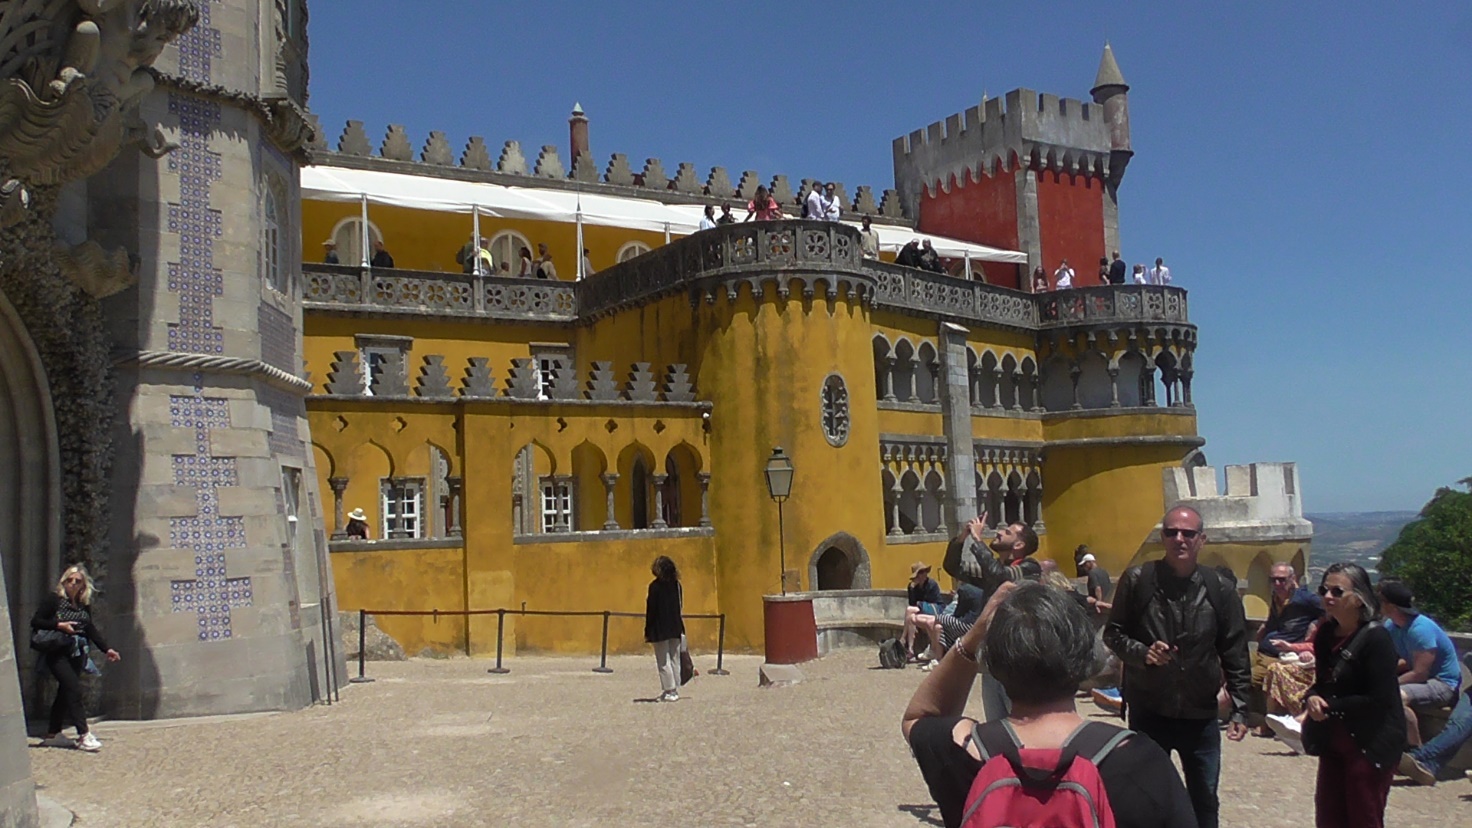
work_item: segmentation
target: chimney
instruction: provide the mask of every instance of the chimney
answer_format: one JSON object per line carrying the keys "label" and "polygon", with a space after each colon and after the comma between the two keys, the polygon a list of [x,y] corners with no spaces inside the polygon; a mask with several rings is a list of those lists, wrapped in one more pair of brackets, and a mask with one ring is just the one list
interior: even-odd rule
{"label": "chimney", "polygon": [[580,156],[586,154],[591,161],[588,120],[580,104],[576,102],[569,119],[570,141],[570,155],[571,163],[575,165]]}

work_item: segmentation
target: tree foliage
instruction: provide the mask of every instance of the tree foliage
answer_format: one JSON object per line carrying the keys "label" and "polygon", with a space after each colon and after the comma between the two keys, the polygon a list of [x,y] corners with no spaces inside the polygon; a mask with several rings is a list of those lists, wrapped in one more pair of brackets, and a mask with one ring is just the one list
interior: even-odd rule
{"label": "tree foliage", "polygon": [[1443,486],[1423,508],[1417,519],[1404,527],[1397,538],[1383,553],[1379,566],[1380,573],[1402,577],[1413,590],[1419,607],[1447,630],[1472,630],[1472,476],[1459,482],[1468,492]]}

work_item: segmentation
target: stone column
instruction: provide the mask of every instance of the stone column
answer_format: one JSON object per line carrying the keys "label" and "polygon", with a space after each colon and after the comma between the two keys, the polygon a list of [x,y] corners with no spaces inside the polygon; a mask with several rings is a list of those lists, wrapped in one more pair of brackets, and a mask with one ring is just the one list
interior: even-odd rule
{"label": "stone column", "polygon": [[[17,676],[19,672],[14,650],[9,602],[0,602],[0,625],[4,626],[0,638],[0,818],[5,825],[20,828],[32,828],[41,824],[37,814],[35,787],[27,745],[26,717]],[[0,594],[5,594],[4,571],[0,570]]]}
{"label": "stone column", "polygon": [[620,529],[616,516],[615,505],[615,485],[619,477],[618,473],[604,473],[599,476],[605,488],[606,502],[606,518],[601,528],[605,531],[615,531]]}
{"label": "stone column", "polygon": [[1118,378],[1120,373],[1118,367],[1109,367],[1107,372],[1111,382],[1112,395],[1111,408],[1121,408],[1119,396]]}
{"label": "stone column", "polygon": [[947,500],[947,490],[943,482],[936,490],[936,496],[939,509],[938,524],[934,531],[938,533],[947,534],[949,531],[947,522],[945,516],[945,508]]}
{"label": "stone column", "polygon": [[1079,383],[1081,375],[1081,367],[1075,364],[1071,366],[1069,372],[1072,388],[1072,400],[1071,409],[1076,410],[1082,409],[1079,393]]}
{"label": "stone column", "polygon": [[699,522],[700,527],[709,527],[712,525],[709,513],[709,483],[711,478],[711,474],[707,472],[698,472],[697,477],[699,482],[701,493],[701,514]]}
{"label": "stone column", "polygon": [[1000,394],[1000,384],[1003,373],[1000,367],[991,369],[993,385],[992,388],[992,399],[988,407],[992,409],[1001,409]]}
{"label": "stone column", "polygon": [[894,369],[897,363],[897,359],[892,356],[888,356],[883,359],[885,368],[884,377],[883,400],[888,401],[896,401],[897,398],[894,392]]}
{"label": "stone column", "polygon": [[1045,265],[1042,259],[1038,196],[1037,173],[1025,164],[1014,171],[1016,200],[1016,211],[1018,227],[1018,248],[1028,256],[1026,279],[1030,286],[1033,271],[1038,267]]}
{"label": "stone column", "polygon": [[1157,406],[1155,380],[1155,367],[1147,361],[1141,375],[1141,383],[1142,401],[1145,405],[1152,406]]}
{"label": "stone column", "polygon": [[447,476],[445,479],[447,486],[450,510],[448,524],[446,528],[447,534],[451,537],[463,537],[463,532],[461,522],[461,497],[463,486],[463,478],[459,476]]}
{"label": "stone column", "polygon": [[1045,410],[1040,401],[1039,386],[1040,388],[1040,374],[1035,371],[1028,375],[1031,399],[1031,411],[1037,413]]}
{"label": "stone column", "polygon": [[899,501],[902,494],[902,489],[898,482],[898,477],[896,477],[896,481],[890,490],[889,508],[891,517],[891,527],[888,533],[889,536],[896,537],[904,535],[900,524],[900,516]]}
{"label": "stone column", "polygon": [[926,362],[924,366],[929,373],[931,380],[931,389],[936,398],[929,400],[924,400],[919,402],[933,403],[937,403],[939,399],[940,365],[938,361]]}
{"label": "stone column", "polygon": [[1194,370],[1186,370],[1181,372],[1182,392],[1182,403],[1186,408],[1194,407],[1192,397],[1191,384],[1194,374]]}
{"label": "stone column", "polygon": [[1030,490],[1030,495],[1034,501],[1033,512],[1035,518],[1032,524],[1034,531],[1040,533],[1045,530],[1045,524],[1041,511],[1042,487],[1043,487],[1040,467],[1038,470],[1038,482]]}
{"label": "stone column", "polygon": [[1012,410],[1019,412],[1023,410],[1022,397],[1024,389],[1023,372],[1019,369],[1013,371],[1011,377],[1013,383],[1014,389]]}
{"label": "stone column", "polygon": [[[553,526],[553,532],[566,533],[572,531],[572,515],[561,510],[560,505]],[[554,492],[561,492],[564,488],[571,493],[573,479],[572,475],[560,474],[551,476],[554,486]]]}
{"label": "stone column", "polygon": [[333,531],[331,535],[331,540],[342,540],[346,539],[344,516],[344,503],[343,498],[350,479],[346,477],[329,477],[328,482],[334,497],[334,520]]}
{"label": "stone column", "polygon": [[951,526],[960,526],[976,512],[976,493],[974,476],[975,458],[971,417],[967,343],[968,329],[952,323],[941,323],[938,332],[943,381],[940,387],[942,422],[947,445],[946,486],[952,494],[943,511],[945,523]]}
{"label": "stone column", "polygon": [[669,527],[664,518],[663,509],[665,490],[669,475],[663,474],[656,474],[651,476],[655,491],[655,515],[651,525],[651,529],[663,529]]}
{"label": "stone column", "polygon": [[512,498],[513,512],[513,535],[527,534],[524,519],[524,493],[517,492],[513,494]]}

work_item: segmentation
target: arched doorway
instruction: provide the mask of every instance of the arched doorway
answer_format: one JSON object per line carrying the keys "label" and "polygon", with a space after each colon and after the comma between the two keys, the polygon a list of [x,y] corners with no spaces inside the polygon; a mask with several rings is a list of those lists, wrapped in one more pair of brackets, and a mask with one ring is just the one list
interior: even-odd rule
{"label": "arched doorway", "polygon": [[[61,503],[59,454],[54,415],[48,384],[38,355],[22,322],[9,301],[0,293],[0,563],[2,567],[6,601],[4,608],[12,639],[0,647],[0,661],[14,663],[31,707],[39,710],[39,699],[28,697],[37,687],[30,679],[31,659],[16,659],[16,653],[28,653],[29,621],[38,603],[60,574]],[[0,676],[10,670],[0,662]],[[0,698],[0,710],[8,706]]]}
{"label": "arched doorway", "polygon": [[855,537],[844,531],[830,536],[818,544],[809,560],[809,585],[815,590],[869,589],[871,584],[870,560],[867,552]]}

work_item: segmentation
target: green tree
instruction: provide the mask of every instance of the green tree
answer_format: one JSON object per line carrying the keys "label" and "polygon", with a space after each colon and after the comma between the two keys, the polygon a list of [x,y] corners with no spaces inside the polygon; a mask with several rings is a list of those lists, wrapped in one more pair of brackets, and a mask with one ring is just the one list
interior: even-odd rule
{"label": "green tree", "polygon": [[1395,541],[1383,553],[1379,566],[1380,573],[1402,577],[1413,589],[1419,607],[1448,630],[1472,630],[1472,476],[1459,481],[1467,491],[1446,487],[1439,489],[1421,511],[1418,518],[1404,527]]}

